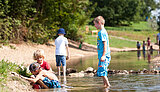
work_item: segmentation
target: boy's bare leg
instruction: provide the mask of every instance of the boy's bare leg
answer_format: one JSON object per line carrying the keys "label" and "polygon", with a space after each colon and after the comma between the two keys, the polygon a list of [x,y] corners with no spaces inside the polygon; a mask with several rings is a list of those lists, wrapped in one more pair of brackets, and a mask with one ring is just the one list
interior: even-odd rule
{"label": "boy's bare leg", "polygon": [[66,66],[63,66],[63,72],[64,80],[64,84],[66,84],[67,83],[66,78]]}
{"label": "boy's bare leg", "polygon": [[63,81],[66,86],[67,83],[66,76],[64,76],[64,80]]}
{"label": "boy's bare leg", "polygon": [[58,76],[58,79],[61,84],[61,76]]}
{"label": "boy's bare leg", "polygon": [[104,76],[102,76],[102,81],[103,79],[104,86],[106,86],[106,82],[104,78]]}
{"label": "boy's bare leg", "polygon": [[66,66],[63,66],[63,76],[66,76]]}
{"label": "boy's bare leg", "polygon": [[111,86],[107,77],[108,76],[102,76],[102,77],[104,84],[105,87],[110,87]]}
{"label": "boy's bare leg", "polygon": [[61,75],[60,70],[60,66],[57,66],[58,74],[59,77]]}
{"label": "boy's bare leg", "polygon": [[41,85],[44,89],[48,89],[48,87],[41,81],[43,80],[38,80],[37,83]]}

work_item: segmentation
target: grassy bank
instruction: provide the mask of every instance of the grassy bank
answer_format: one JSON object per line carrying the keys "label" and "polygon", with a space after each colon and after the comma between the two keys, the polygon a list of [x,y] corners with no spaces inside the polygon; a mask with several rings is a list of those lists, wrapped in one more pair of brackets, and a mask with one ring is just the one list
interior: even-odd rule
{"label": "grassy bank", "polygon": [[8,76],[11,71],[13,72],[17,71],[16,67],[17,69],[17,65],[13,63],[11,63],[7,61],[1,60],[0,63],[0,91],[2,92],[4,88],[6,90],[7,89],[5,85],[8,80]]}
{"label": "grassy bank", "polygon": [[[151,41],[151,43],[155,43],[156,41],[156,36],[158,32],[159,31],[153,31],[148,22],[142,21],[143,22],[136,23],[132,23],[132,25],[128,26],[111,27],[105,27],[107,30],[108,34],[110,38],[109,37],[110,43],[110,47],[122,48],[124,47],[135,48],[136,46],[136,42],[130,41],[131,40],[140,41],[141,45],[143,41],[147,41],[147,37],[150,37]],[[90,32],[86,38],[85,42],[90,43],[88,44],[96,45],[97,40],[96,39],[95,35],[93,36],[92,37]],[[95,30],[97,29],[93,26],[89,25],[89,29],[91,33],[91,31],[91,30]],[[125,38],[123,39],[119,39],[118,37]],[[110,37],[113,36],[115,37]]]}
{"label": "grassy bank", "polygon": [[4,60],[1,60],[0,63],[0,83],[5,82],[6,82],[7,76],[8,78],[8,73],[12,71],[12,72],[16,72],[17,70],[18,65],[15,64]]}
{"label": "grassy bank", "polygon": [[24,80],[17,76],[13,76],[12,77],[11,72],[18,72],[16,73],[20,74],[24,76],[26,76],[29,74],[26,72],[26,68],[24,68],[26,67],[22,68],[18,65],[14,63],[8,62],[10,61],[1,60],[0,63],[0,92],[15,92],[19,91],[19,92],[23,90],[23,91],[30,90],[31,90],[31,87],[28,86],[30,86],[29,82],[28,82],[25,80]]}
{"label": "grassy bank", "polygon": [[[136,47],[136,42],[125,40],[120,39],[113,37],[109,37],[110,47],[121,48],[125,47],[134,48]],[[94,36],[90,35],[87,35],[85,42],[93,45],[97,45],[97,39],[95,35]]]}
{"label": "grassy bank", "polygon": [[[142,43],[142,41],[146,41],[147,43],[147,37],[150,37],[151,41],[151,43],[156,43],[156,34],[159,32],[155,31],[151,32],[153,31],[141,31],[137,32],[133,31],[112,31],[108,30],[107,32],[108,32],[110,44],[110,47],[122,48],[124,47],[135,48],[136,46],[136,42],[132,41],[128,41],[131,40],[140,41],[141,45]],[[93,45],[97,45],[97,42],[96,35],[86,35],[86,38],[85,42]],[[110,37],[112,36],[121,37],[125,39],[114,38],[116,37]],[[126,39],[128,40],[125,40]]]}
{"label": "grassy bank", "polygon": [[144,41],[142,40],[147,41],[147,37],[150,37],[151,41],[152,42],[156,42],[156,36],[158,32],[156,31],[114,31],[108,30],[108,34],[114,36],[121,37],[132,40]]}
{"label": "grassy bank", "polygon": [[[134,23],[132,21],[131,25],[127,26],[120,26],[112,27],[106,26],[104,27],[108,30],[112,30],[123,31],[151,31],[152,29],[149,23],[145,21],[140,21],[142,22]],[[96,28],[92,25],[87,25],[89,26],[89,30],[96,30]],[[82,29],[85,30],[85,28]]]}

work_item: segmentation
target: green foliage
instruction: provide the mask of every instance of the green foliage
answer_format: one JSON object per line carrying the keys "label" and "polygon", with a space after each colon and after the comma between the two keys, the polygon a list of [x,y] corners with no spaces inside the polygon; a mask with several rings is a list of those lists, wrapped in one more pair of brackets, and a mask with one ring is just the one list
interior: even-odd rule
{"label": "green foliage", "polygon": [[23,66],[19,66],[19,70],[18,68],[17,71],[20,75],[27,77],[29,77],[33,74],[27,72],[27,68]]}
{"label": "green foliage", "polygon": [[[48,32],[46,28],[45,27],[44,28],[42,24],[38,24],[34,26],[33,25],[32,30],[29,31],[27,35],[27,38],[32,41],[38,43],[43,44],[47,42],[48,42],[49,38],[48,33],[46,32]],[[33,30],[35,31],[32,31]]]}
{"label": "green foliage", "polygon": [[8,73],[12,71],[16,71],[16,67],[18,67],[16,64],[6,61],[2,59],[0,62],[0,82],[5,82],[8,76]]}
{"label": "green foliage", "polygon": [[157,6],[156,2],[153,0],[90,0],[91,2],[96,3],[97,3],[97,8],[96,6],[94,13],[93,11],[92,17],[94,18],[100,15],[104,17],[106,21],[106,24],[105,25],[111,26],[115,26],[120,25],[125,21],[129,22],[127,24],[129,25],[131,21],[138,22],[136,21],[146,20],[144,19],[148,16],[149,17],[151,13],[151,10],[155,9]]}
{"label": "green foliage", "polygon": [[57,33],[58,28],[64,28],[66,31],[66,36],[70,39],[83,42],[85,38],[84,26],[90,22],[91,22],[91,14],[93,18],[99,15],[105,16],[104,17],[106,21],[106,25],[118,26],[123,24],[130,25],[132,21],[135,22],[135,21],[144,20],[146,16],[149,16],[151,11],[157,7],[157,5],[154,0],[89,0],[35,0],[0,0],[0,42],[14,42],[16,43],[20,41],[26,41],[30,40],[34,42],[43,44],[44,43],[51,39],[51,40],[55,38]]}
{"label": "green foliage", "polygon": [[15,18],[8,17],[3,19],[3,24],[0,24],[0,29],[1,27],[0,32],[0,39],[4,41],[6,41],[11,40],[9,41],[19,40],[24,37],[21,36],[23,36],[23,32],[21,31],[20,30],[21,22],[20,21],[15,19]]}
{"label": "green foliage", "polygon": [[[69,38],[75,40],[79,40],[81,39],[83,35],[80,35],[79,37],[79,32],[80,34],[83,30],[82,31],[81,27],[88,23],[90,16],[93,10],[93,8],[88,7],[92,4],[87,0],[78,0],[80,1],[74,0],[59,0],[51,1],[53,0],[49,0],[43,4],[45,4],[44,8],[43,6],[44,13],[43,18],[47,18],[48,20],[44,23],[47,25],[52,29],[53,29],[53,27],[57,25],[57,27],[65,29],[67,34],[65,35]],[[58,30],[57,28],[56,30]]]}
{"label": "green foliage", "polygon": [[0,29],[1,27],[0,34],[0,38],[1,42],[17,42],[21,40],[25,41],[30,40],[34,42],[40,43],[44,43],[51,39],[54,39],[59,28],[63,28],[65,29],[67,34],[66,36],[71,39],[75,40],[79,40],[83,41],[82,36],[84,36],[84,34],[78,34],[84,31],[80,28],[89,22],[88,21],[94,9],[89,1],[90,0],[39,0],[1,0],[0,3]]}

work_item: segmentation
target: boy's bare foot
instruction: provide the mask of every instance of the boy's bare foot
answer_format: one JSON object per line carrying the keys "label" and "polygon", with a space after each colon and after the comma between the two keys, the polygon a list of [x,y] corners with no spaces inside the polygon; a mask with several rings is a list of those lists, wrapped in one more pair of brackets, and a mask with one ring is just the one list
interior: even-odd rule
{"label": "boy's bare foot", "polygon": [[108,88],[112,85],[104,85],[105,88]]}

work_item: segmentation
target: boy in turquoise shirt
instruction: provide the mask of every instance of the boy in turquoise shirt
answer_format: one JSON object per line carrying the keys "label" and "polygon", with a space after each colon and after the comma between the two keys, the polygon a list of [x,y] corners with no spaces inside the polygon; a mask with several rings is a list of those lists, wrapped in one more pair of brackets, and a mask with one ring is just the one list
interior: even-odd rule
{"label": "boy in turquoise shirt", "polygon": [[98,29],[99,29],[97,40],[97,45],[98,57],[99,61],[98,65],[97,76],[102,77],[103,81],[105,87],[109,87],[110,85],[108,78],[107,77],[108,71],[107,67],[108,68],[111,58],[110,54],[109,41],[108,35],[106,29],[104,27],[105,21],[103,17],[101,16],[99,16],[95,18],[94,21],[94,26]]}

